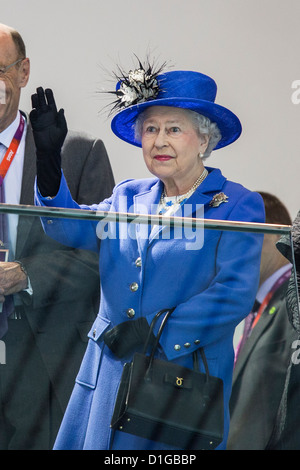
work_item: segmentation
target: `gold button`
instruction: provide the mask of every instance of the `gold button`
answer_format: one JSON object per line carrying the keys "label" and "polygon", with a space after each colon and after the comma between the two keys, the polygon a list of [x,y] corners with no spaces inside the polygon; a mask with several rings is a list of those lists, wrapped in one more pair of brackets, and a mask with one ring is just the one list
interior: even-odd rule
{"label": "gold button", "polygon": [[135,315],[135,310],[133,308],[129,308],[126,313],[128,314],[126,315],[130,318],[133,318]]}
{"label": "gold button", "polygon": [[134,282],[130,284],[130,289],[132,292],[136,292],[137,291],[139,287],[137,283],[135,282]]}
{"label": "gold button", "polygon": [[135,262],[136,267],[141,267],[142,266],[142,262],[141,257],[138,257]]}

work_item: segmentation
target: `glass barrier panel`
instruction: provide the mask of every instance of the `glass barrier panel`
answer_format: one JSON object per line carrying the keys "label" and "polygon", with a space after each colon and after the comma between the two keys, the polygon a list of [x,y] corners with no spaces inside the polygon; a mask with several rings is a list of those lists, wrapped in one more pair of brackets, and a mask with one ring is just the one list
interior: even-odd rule
{"label": "glass barrier panel", "polygon": [[[291,226],[204,219],[202,207],[191,217],[187,212],[171,217],[144,213],[110,212],[0,204],[0,217],[5,218],[10,228],[17,227],[17,238],[10,230],[0,249],[0,450],[90,449],[199,450],[205,445],[220,449],[299,449],[297,395],[300,388],[297,366],[300,359],[298,286],[294,252],[291,240]],[[172,311],[161,334],[155,356],[164,365],[181,366],[183,375],[174,376],[168,371],[141,404],[143,410],[127,418],[110,427],[124,365],[143,354],[151,323],[156,314],[164,309]],[[159,405],[159,418],[169,426],[166,434],[161,423],[149,438],[150,421]],[[186,421],[179,440],[175,424],[177,413]],[[207,376],[210,383],[222,384],[222,395],[213,396],[212,384],[205,388]],[[161,315],[149,336],[151,345],[157,336],[162,320]],[[191,425],[190,420],[202,406],[201,419]],[[184,374],[187,369],[193,373],[189,381]],[[157,401],[157,386],[162,398]],[[194,401],[196,395],[199,407]]]}

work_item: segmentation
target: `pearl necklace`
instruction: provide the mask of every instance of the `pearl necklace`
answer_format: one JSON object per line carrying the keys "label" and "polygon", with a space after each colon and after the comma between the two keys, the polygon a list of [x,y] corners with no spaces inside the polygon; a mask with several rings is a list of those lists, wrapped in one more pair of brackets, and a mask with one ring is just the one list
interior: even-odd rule
{"label": "pearl necklace", "polygon": [[[208,173],[207,169],[205,169],[192,186],[188,192],[178,197],[175,204],[179,205],[185,200],[189,198],[208,175]],[[160,200],[160,204],[163,206],[164,210],[168,210],[172,205],[173,207],[173,201],[170,201],[166,202],[165,199],[167,197],[164,189],[161,196]]]}

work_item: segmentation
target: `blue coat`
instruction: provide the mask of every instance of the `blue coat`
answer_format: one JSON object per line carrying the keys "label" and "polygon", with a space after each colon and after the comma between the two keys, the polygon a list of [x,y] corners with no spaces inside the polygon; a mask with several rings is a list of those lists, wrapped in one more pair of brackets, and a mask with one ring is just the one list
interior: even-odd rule
{"label": "blue coat", "polygon": [[[161,337],[161,354],[169,360],[192,367],[192,351],[203,345],[207,357],[210,373],[224,380],[224,405],[225,411],[224,440],[218,448],[225,448],[229,424],[228,402],[230,397],[234,354],[232,342],[235,327],[251,310],[258,285],[262,235],[247,233],[204,229],[199,231],[198,238],[191,239],[192,233],[174,233],[174,229],[154,227],[150,235],[146,225],[96,223],[87,221],[56,219],[48,220],[44,217],[43,222],[47,234],[64,244],[99,251],[99,238],[101,238],[100,258],[101,302],[98,316],[89,334],[89,342],[63,422],[55,444],[55,449],[108,449],[110,444],[110,422],[124,362],[131,358],[117,359],[103,343],[101,334],[118,323],[142,316],[150,323],[156,312],[164,308],[176,306]],[[264,222],[264,206],[260,195],[226,179],[218,169],[208,168],[209,174],[188,201],[183,216],[193,216],[197,207],[197,216],[212,219],[258,222]],[[140,213],[155,212],[162,190],[162,182],[155,178],[140,180],[128,180],[117,185],[111,197],[98,205],[80,207],[86,209]],[[168,449],[169,447],[116,431],[112,449]],[[58,207],[80,208],[71,197],[63,176],[58,196],[51,200],[41,198],[36,189],[36,204]],[[214,195],[221,192],[229,198],[216,208],[209,205]],[[132,291],[132,282],[137,284]]]}

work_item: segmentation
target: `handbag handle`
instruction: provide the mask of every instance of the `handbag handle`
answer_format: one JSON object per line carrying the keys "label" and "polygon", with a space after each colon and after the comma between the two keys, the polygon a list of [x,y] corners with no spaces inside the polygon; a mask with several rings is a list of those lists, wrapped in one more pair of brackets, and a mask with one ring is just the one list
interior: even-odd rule
{"label": "handbag handle", "polygon": [[[149,333],[145,343],[144,350],[144,355],[148,347],[150,336],[156,323],[158,319],[163,313],[167,312],[162,321],[154,344],[151,351],[149,363],[145,376],[145,380],[150,380],[150,371],[154,357],[155,352],[157,348],[159,341],[165,325],[168,319],[171,314],[175,309],[175,307],[170,309],[164,309],[158,312],[153,319],[151,323]],[[207,361],[203,346],[199,348],[199,350],[204,367],[205,369],[206,379],[207,383],[209,379],[209,370]],[[197,351],[196,349],[193,353],[193,360],[194,370],[199,370],[199,367]]]}
{"label": "handbag handle", "polygon": [[144,354],[145,354],[149,346],[150,337],[156,323],[159,318],[163,313],[167,312],[167,313],[159,329],[157,337],[152,350],[154,355],[154,353],[158,345],[159,340],[162,333],[162,330],[165,323],[170,314],[172,313],[175,308],[176,307],[169,309],[164,309],[158,312],[154,317],[150,325],[150,327],[147,338],[145,342],[143,353]]}

